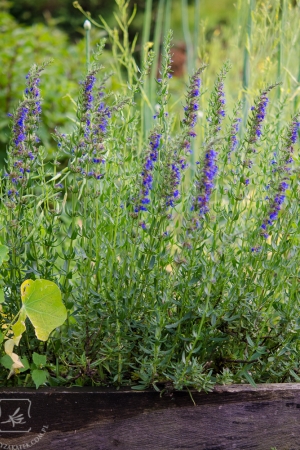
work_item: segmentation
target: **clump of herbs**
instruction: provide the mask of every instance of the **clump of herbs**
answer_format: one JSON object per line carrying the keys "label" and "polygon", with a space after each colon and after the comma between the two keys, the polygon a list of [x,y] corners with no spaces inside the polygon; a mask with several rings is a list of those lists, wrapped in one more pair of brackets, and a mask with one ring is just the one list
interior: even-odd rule
{"label": "clump of herbs", "polygon": [[[299,361],[299,206],[298,157],[296,147],[299,124],[298,113],[282,127],[275,121],[266,122],[273,84],[260,91],[249,113],[247,124],[241,126],[240,103],[230,113],[226,107],[225,82],[231,66],[227,62],[219,72],[209,99],[205,118],[200,121],[199,100],[202,93],[201,78],[205,65],[191,75],[180,117],[173,117],[170,107],[170,95],[172,47],[170,32],[165,41],[161,72],[157,80],[157,110],[151,124],[141,128],[143,117],[138,111],[144,100],[143,84],[154,56],[149,52],[141,73],[132,72],[127,95],[119,95],[106,89],[109,78],[98,63],[103,44],[80,86],[73,131],[68,135],[56,129],[57,153],[52,161],[48,159],[38,138],[41,104],[39,82],[46,65],[30,69],[23,100],[12,115],[12,134],[1,186],[1,243],[9,248],[9,255],[0,268],[4,291],[1,307],[3,332],[20,307],[20,287],[25,280],[47,279],[59,286],[68,314],[66,322],[52,333],[45,344],[37,340],[29,323],[26,332],[26,339],[19,344],[19,353],[24,366],[6,384],[32,384],[30,373],[40,365],[44,371],[43,382],[52,385],[128,385],[137,390],[170,382],[176,389],[191,388],[208,391],[217,383],[298,381]],[[190,171],[190,155],[193,148],[197,161]],[[61,155],[68,160],[68,166],[60,170]],[[204,129],[204,139],[197,138],[201,125]],[[5,380],[6,372],[3,368],[0,379]],[[5,366],[7,357],[0,359]]]}

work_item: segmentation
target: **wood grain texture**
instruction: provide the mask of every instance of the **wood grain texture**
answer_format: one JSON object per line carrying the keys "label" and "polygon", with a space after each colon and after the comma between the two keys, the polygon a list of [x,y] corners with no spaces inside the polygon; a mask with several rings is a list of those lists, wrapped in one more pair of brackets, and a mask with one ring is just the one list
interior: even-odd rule
{"label": "wood grain texture", "polygon": [[[219,386],[210,394],[191,392],[196,405],[194,406],[188,393],[182,391],[169,393],[160,397],[159,393],[150,390],[141,392],[126,389],[114,390],[106,388],[50,388],[37,390],[25,389],[0,389],[0,405],[6,405],[10,398],[14,407],[23,399],[31,399],[31,418],[25,417],[31,428],[31,433],[0,433],[0,449],[6,445],[16,445],[15,450],[23,448],[40,434],[40,440],[31,447],[35,450],[72,450],[86,449],[95,450],[187,450],[191,449],[200,450],[271,450],[272,446],[279,450],[300,450],[300,383],[286,384],[258,385],[256,389],[248,385]],[[44,425],[48,427],[46,433],[40,433]],[[2,413],[0,417],[0,427],[5,418]]]}

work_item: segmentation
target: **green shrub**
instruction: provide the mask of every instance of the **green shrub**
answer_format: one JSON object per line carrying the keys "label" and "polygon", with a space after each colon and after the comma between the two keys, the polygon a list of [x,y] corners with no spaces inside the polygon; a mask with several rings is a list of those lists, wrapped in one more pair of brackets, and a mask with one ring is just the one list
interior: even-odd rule
{"label": "green shrub", "polygon": [[[54,27],[48,27],[41,24],[37,24],[30,27],[20,26],[7,12],[0,12],[1,47],[0,58],[0,143],[1,159],[3,160],[6,146],[9,136],[9,123],[7,114],[13,112],[17,104],[17,99],[24,86],[24,75],[34,63],[41,64],[44,60],[55,59],[55,64],[51,65],[45,75],[45,81],[47,88],[43,93],[45,107],[43,117],[43,124],[40,130],[40,136],[48,152],[53,151],[53,141],[51,141],[51,134],[57,126],[63,127],[70,122],[69,117],[74,118],[71,99],[77,95],[79,80],[83,78],[85,70],[85,45],[82,40],[75,45],[70,44],[66,34]],[[92,40],[93,45],[99,38],[99,33],[95,29]]]}

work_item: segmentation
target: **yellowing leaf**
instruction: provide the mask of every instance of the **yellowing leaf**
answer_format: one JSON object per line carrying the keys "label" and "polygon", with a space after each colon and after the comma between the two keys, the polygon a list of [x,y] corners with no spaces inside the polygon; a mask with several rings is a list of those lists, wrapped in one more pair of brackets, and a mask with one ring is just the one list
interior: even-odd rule
{"label": "yellowing leaf", "polygon": [[9,356],[12,358],[13,362],[14,362],[12,367],[15,369],[18,368],[22,368],[24,367],[18,355],[14,353],[13,353]]}
{"label": "yellowing leaf", "polygon": [[9,355],[10,357],[11,355],[12,354],[15,343],[14,343],[13,339],[9,339],[5,341],[4,347],[5,353]]}
{"label": "yellowing leaf", "polygon": [[8,379],[13,375],[15,374],[17,370],[24,367],[19,357],[16,353],[13,353],[13,351],[14,345],[18,345],[21,338],[21,334],[20,336],[12,338],[13,339],[8,339],[5,341],[4,348],[6,353],[11,359],[13,363],[10,368],[10,372],[7,379]]}
{"label": "yellowing leaf", "polygon": [[5,353],[11,356],[11,355],[13,351],[14,346],[19,344],[21,337],[22,336],[17,336],[6,340],[4,346]]}
{"label": "yellowing leaf", "polygon": [[18,369],[23,368],[24,366],[20,360],[19,356],[17,354],[13,353],[9,355],[13,361],[13,363],[11,367],[10,372],[7,378],[8,379],[18,371]]}
{"label": "yellowing leaf", "polygon": [[67,317],[67,312],[61,298],[61,292],[56,284],[47,280],[40,279],[38,280],[26,280],[21,287],[21,297],[23,305],[21,312],[25,313],[30,320],[35,329],[35,332],[38,339],[45,341],[48,339],[50,333],[57,327],[63,324]]}
{"label": "yellowing leaf", "polygon": [[26,315],[22,310],[18,320],[11,328],[13,332],[15,337],[21,336],[26,329],[25,323]]}

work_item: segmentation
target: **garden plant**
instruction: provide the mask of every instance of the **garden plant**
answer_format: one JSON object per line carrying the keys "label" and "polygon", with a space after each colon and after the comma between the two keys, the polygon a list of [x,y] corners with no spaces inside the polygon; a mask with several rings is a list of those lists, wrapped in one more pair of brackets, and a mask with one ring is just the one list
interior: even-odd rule
{"label": "garden plant", "polygon": [[[251,105],[239,101],[230,109],[226,103],[225,80],[230,77],[231,63],[226,61],[216,75],[213,88],[208,93],[201,82],[207,68],[204,63],[191,72],[179,113],[173,105],[170,90],[172,83],[172,32],[165,37],[159,76],[155,77],[156,104],[151,117],[143,109],[149,100],[145,88],[155,56],[148,45],[145,49],[143,66],[137,69],[124,31],[124,42],[109,34],[120,54],[115,67],[120,80],[120,92],[107,89],[111,75],[100,65],[105,40],[99,44],[80,86],[72,132],[55,129],[56,153],[49,158],[39,139],[38,131],[42,106],[43,72],[48,70],[48,62],[29,69],[22,101],[11,114],[11,134],[1,185],[0,246],[1,304],[1,383],[8,385],[95,385],[125,385],[141,390],[151,386],[160,391],[166,384],[176,389],[191,388],[210,392],[216,383],[243,383],[299,381],[299,243],[299,161],[297,143],[300,120],[297,111],[286,119],[287,100],[276,97],[281,81],[273,80],[262,88]],[[207,99],[204,114],[199,110],[203,95]],[[125,70],[128,76],[125,88],[122,82]],[[60,168],[61,159],[68,161],[67,167]]]}

